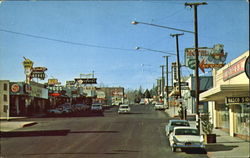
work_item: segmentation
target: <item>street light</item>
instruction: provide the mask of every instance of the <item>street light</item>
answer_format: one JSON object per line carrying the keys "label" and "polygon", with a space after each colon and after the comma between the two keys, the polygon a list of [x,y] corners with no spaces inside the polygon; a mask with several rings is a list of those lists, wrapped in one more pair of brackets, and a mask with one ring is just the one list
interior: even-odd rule
{"label": "street light", "polygon": [[142,49],[150,51],[157,52],[170,55],[175,55],[176,57],[176,54],[162,51],[152,49],[140,47],[135,47],[135,50],[139,50]]}
{"label": "street light", "polygon": [[194,34],[196,32],[181,29],[169,27],[167,26],[165,26],[154,24],[143,22],[136,21],[132,21],[131,24],[135,25],[140,24],[149,25],[162,28],[170,29],[183,32],[192,33]]}

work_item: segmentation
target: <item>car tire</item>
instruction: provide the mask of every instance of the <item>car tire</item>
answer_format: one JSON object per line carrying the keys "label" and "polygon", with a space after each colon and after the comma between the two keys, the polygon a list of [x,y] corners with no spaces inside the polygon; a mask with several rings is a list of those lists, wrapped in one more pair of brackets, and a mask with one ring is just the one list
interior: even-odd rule
{"label": "car tire", "polygon": [[172,152],[176,152],[176,148],[172,146],[171,148]]}

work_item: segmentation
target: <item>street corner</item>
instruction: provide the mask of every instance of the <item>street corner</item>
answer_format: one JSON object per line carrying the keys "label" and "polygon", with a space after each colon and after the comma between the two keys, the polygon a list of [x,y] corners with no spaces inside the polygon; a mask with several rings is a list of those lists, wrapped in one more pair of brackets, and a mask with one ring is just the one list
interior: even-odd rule
{"label": "street corner", "polygon": [[1,122],[1,127],[0,131],[3,132],[7,132],[22,128],[29,127],[34,125],[38,123],[34,121],[3,121],[5,122]]}

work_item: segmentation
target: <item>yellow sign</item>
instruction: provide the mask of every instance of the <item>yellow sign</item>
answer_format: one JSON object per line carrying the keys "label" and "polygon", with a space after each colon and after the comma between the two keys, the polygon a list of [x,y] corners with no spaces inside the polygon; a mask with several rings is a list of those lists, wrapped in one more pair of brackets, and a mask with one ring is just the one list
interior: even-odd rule
{"label": "yellow sign", "polygon": [[23,60],[23,65],[25,69],[31,69],[33,66],[33,62],[31,60],[27,59],[26,58],[24,62]]}
{"label": "yellow sign", "polygon": [[58,79],[48,79],[48,85],[53,85],[58,84]]}

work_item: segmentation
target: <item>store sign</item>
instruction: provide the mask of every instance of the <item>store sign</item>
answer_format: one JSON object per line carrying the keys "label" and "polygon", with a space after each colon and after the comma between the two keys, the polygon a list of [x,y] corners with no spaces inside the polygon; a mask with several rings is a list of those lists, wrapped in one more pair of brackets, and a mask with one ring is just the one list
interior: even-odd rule
{"label": "store sign", "polygon": [[31,69],[33,66],[33,62],[30,60],[25,58],[25,61],[23,61],[23,65],[25,69]]}
{"label": "store sign", "polygon": [[230,66],[224,70],[223,71],[223,80],[225,81],[238,75],[245,71],[245,65],[246,57],[243,58],[237,62]]}
{"label": "store sign", "polygon": [[228,97],[224,98],[226,99],[225,103],[226,101],[226,104],[233,104],[246,103],[250,103],[250,97],[246,96],[248,97]]}
{"label": "store sign", "polygon": [[245,72],[248,78],[250,79],[250,57],[248,56],[245,63]]}
{"label": "store sign", "polygon": [[75,81],[79,83],[80,84],[96,84],[97,82],[97,78],[75,78]]}
{"label": "store sign", "polygon": [[34,78],[38,78],[42,80],[44,80],[46,76],[44,72],[32,72],[32,73],[31,77]]}
{"label": "store sign", "polygon": [[[181,86],[188,86],[188,82],[181,82],[181,84],[180,82]],[[175,87],[179,85],[178,81],[177,83],[176,81],[174,84]]]}
{"label": "store sign", "polygon": [[66,81],[66,85],[68,86],[72,86],[75,85],[75,81]]}
{"label": "store sign", "polygon": [[48,79],[48,85],[54,85],[58,84],[58,79]]}
{"label": "store sign", "polygon": [[[199,57],[198,55],[199,64],[199,68],[204,72],[205,72],[204,69],[207,68],[220,68],[224,66],[225,65],[224,63],[226,59],[227,55],[227,53],[224,53],[224,45],[220,44],[216,44],[213,48],[199,48],[198,51]],[[190,68],[193,69],[195,69],[196,64],[195,55],[196,57],[195,48],[186,48],[185,51],[185,65]]]}
{"label": "store sign", "polygon": [[105,92],[101,91],[96,91],[97,97],[97,98],[101,99],[105,99],[106,95],[105,96]]}
{"label": "store sign", "polygon": [[34,66],[33,71],[39,72],[43,72],[48,70],[47,69],[46,67],[35,67]]}
{"label": "store sign", "polygon": [[49,93],[49,96],[57,97],[61,95],[60,93]]}
{"label": "store sign", "polygon": [[15,93],[19,92],[20,90],[20,86],[17,84],[13,84],[11,87],[11,91]]}

